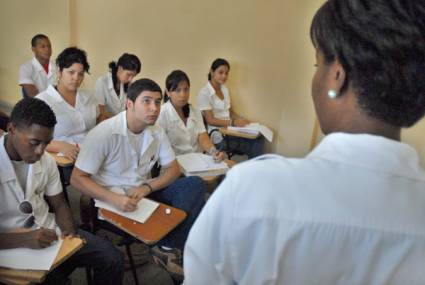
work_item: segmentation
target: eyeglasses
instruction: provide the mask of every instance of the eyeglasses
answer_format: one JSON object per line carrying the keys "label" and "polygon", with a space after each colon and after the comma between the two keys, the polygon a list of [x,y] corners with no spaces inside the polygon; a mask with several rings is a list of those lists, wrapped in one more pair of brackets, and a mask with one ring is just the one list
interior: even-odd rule
{"label": "eyeglasses", "polygon": [[24,228],[31,228],[35,223],[35,218],[32,205],[28,200],[24,200],[18,205],[18,209],[22,214],[29,215],[24,221]]}

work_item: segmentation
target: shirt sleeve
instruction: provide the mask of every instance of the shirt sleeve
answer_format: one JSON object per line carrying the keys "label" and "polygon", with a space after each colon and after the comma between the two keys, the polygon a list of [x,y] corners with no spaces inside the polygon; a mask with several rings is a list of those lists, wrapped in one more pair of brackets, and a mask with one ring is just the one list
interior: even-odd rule
{"label": "shirt sleeve", "polygon": [[197,133],[198,135],[203,133],[206,132],[204,121],[202,115],[199,110],[193,109],[194,110],[194,114],[196,121],[196,127]]}
{"label": "shirt sleeve", "polygon": [[105,86],[103,83],[102,77],[101,77],[97,79],[96,83],[95,92],[95,96],[97,100],[99,105],[105,105],[105,95],[106,89],[105,91]]}
{"label": "shirt sleeve", "polygon": [[31,84],[35,85],[35,84],[32,78],[32,70],[31,66],[27,64],[24,64],[20,66],[19,73],[18,85],[27,84]]}
{"label": "shirt sleeve", "polygon": [[88,133],[83,143],[80,147],[80,151],[78,155],[77,160],[75,164],[76,167],[85,172],[93,175],[97,173],[101,167],[108,153],[107,149],[107,145],[111,140],[111,138],[101,134],[100,133],[97,128],[96,128]]}
{"label": "shirt sleeve", "polygon": [[45,195],[48,196],[54,196],[62,192],[62,184],[61,184],[59,172],[55,161],[54,158],[49,155],[49,154],[45,153],[44,156],[45,164],[46,172],[47,170],[48,179],[45,190]]}
{"label": "shirt sleeve", "polygon": [[234,192],[235,186],[231,178],[226,177],[210,198],[192,227],[188,236],[184,251],[184,274],[185,278],[184,285],[191,285],[204,284],[208,285],[219,284],[224,285],[236,284],[234,281],[234,265],[232,261],[232,256],[231,245],[228,238],[228,234],[232,232],[234,201],[235,201]]}
{"label": "shirt sleeve", "polygon": [[202,88],[199,93],[198,96],[198,106],[199,110],[203,111],[206,110],[212,110],[212,106],[210,100],[209,92],[207,88]]}
{"label": "shirt sleeve", "polygon": [[161,166],[165,166],[169,164],[173,161],[175,160],[175,154],[171,146],[168,138],[163,129],[161,128],[160,142],[159,157],[159,162]]}

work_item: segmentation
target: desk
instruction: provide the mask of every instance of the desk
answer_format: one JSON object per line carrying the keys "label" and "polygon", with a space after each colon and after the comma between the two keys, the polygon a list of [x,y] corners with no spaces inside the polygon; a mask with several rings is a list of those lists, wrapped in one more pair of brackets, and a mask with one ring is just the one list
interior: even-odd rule
{"label": "desk", "polygon": [[[159,202],[159,206],[153,213],[145,223],[140,223],[102,208],[99,209],[99,215],[104,219],[139,240],[148,245],[152,245],[156,243],[169,233],[185,219],[187,215],[184,211]],[[165,211],[167,208],[171,210],[170,214],[166,214]]]}
{"label": "desk", "polygon": [[[205,183],[210,184],[215,183],[218,177],[219,176],[213,175],[215,176],[207,176],[201,177]],[[232,160],[227,159],[223,161],[227,164],[227,165],[229,168],[233,167],[236,163],[236,162]]]}
{"label": "desk", "polygon": [[73,239],[65,238],[56,258],[50,270],[49,271],[41,270],[20,270],[16,269],[0,268],[0,282],[7,284],[18,285],[22,284],[26,284],[39,283],[43,281],[48,273],[53,270],[67,259],[82,247],[84,243],[82,239],[78,238],[71,238]]}
{"label": "desk", "polygon": [[219,131],[224,135],[238,137],[249,139],[255,139],[259,137],[260,135],[260,133],[256,134],[252,134],[243,132],[233,131],[235,130],[230,130],[226,128],[220,128]]}

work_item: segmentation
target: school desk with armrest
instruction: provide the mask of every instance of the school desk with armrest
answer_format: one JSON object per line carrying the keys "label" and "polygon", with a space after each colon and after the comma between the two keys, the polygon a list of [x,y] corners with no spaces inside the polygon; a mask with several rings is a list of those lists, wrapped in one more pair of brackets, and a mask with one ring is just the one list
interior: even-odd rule
{"label": "school desk with armrest", "polygon": [[84,245],[84,241],[79,238],[75,237],[73,238],[68,238],[64,239],[63,243],[56,257],[50,270],[47,271],[43,270],[23,270],[4,268],[0,268],[0,282],[7,284],[16,285],[24,285],[38,283],[43,282],[47,274],[52,271],[77,251]]}
{"label": "school desk with armrest", "polygon": [[[87,230],[95,234],[97,230],[102,229],[112,232],[124,238],[123,241],[117,245],[125,247],[135,283],[139,285],[134,261],[130,246],[134,241],[134,239],[138,240],[149,246],[153,246],[182,222],[186,218],[187,214],[182,210],[160,203],[158,208],[156,209],[145,223],[140,223],[105,209],[95,207],[93,199],[83,194],[80,200],[80,208],[81,220]],[[102,219],[98,219],[99,215]]]}

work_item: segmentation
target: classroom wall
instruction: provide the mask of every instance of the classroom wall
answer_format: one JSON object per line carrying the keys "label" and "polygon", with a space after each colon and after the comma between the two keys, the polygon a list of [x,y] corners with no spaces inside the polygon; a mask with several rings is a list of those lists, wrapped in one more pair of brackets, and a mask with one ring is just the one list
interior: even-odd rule
{"label": "classroom wall", "polygon": [[[308,153],[314,121],[314,111],[310,96],[310,84],[314,69],[314,52],[309,39],[309,27],[313,14],[324,0],[235,0],[231,1],[165,0],[148,1],[130,0],[90,0],[41,0],[35,1],[13,0],[1,0],[0,29],[1,40],[0,69],[0,103],[14,104],[20,97],[20,91],[17,86],[18,66],[32,56],[29,41],[34,34],[41,32],[50,36],[53,46],[54,57],[65,47],[71,43],[76,44],[87,51],[91,69],[84,82],[84,89],[93,89],[96,78],[107,72],[108,62],[117,58],[124,52],[136,53],[142,61],[142,70],[139,76],[152,78],[163,87],[166,75],[173,69],[181,69],[187,72],[191,80],[191,100],[196,106],[197,92],[206,82],[206,75],[212,60],[219,56],[230,60],[231,70],[228,84],[235,110],[251,120],[259,121],[269,126],[275,133],[274,143],[268,146],[271,151],[290,156],[302,156]],[[417,147],[425,162],[424,130],[425,123],[405,132],[403,138]]]}

